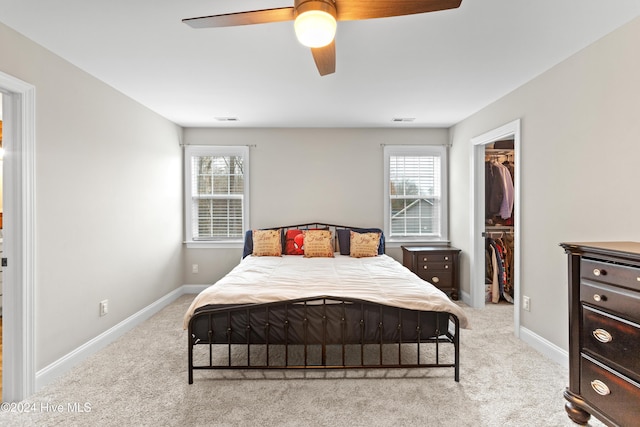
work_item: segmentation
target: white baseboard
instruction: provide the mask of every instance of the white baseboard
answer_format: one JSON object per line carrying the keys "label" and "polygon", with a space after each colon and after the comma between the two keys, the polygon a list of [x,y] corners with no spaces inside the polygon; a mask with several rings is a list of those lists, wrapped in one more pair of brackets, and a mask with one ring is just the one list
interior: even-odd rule
{"label": "white baseboard", "polygon": [[520,339],[536,350],[555,362],[567,369],[569,368],[568,353],[567,351],[559,347],[551,342],[536,334],[530,330],[521,326],[519,330],[520,332]]}
{"label": "white baseboard", "polygon": [[[77,364],[108,345],[127,332],[145,321],[184,294],[196,294],[205,289],[208,285],[201,285],[185,284],[178,288],[94,338],[46,367],[36,372],[36,391],[73,368]],[[524,327],[520,327],[520,339],[553,361],[568,369],[568,352]],[[470,300],[470,295],[462,292],[462,299],[465,303]]]}
{"label": "white baseboard", "polygon": [[185,291],[181,294],[197,294],[199,293],[211,285],[206,285],[188,284],[184,284],[181,288]]}
{"label": "white baseboard", "polygon": [[57,378],[67,372],[76,365],[98,351],[105,347],[167,306],[183,294],[195,294],[206,288],[209,285],[184,285],[171,292],[104,332],[44,368],[36,372],[35,385],[35,391],[37,391]]}
{"label": "white baseboard", "polygon": [[464,291],[460,290],[460,298],[462,301],[463,302],[471,307],[472,306],[471,301],[471,295],[468,293]]}

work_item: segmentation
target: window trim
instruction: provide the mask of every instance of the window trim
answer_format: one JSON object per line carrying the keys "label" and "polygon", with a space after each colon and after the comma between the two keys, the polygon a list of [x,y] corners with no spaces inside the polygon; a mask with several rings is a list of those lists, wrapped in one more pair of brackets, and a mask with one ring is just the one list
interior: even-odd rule
{"label": "window trim", "polygon": [[[446,146],[440,145],[385,145],[383,149],[384,167],[384,193],[383,197],[384,203],[384,230],[386,242],[392,247],[407,243],[435,242],[442,243],[448,242],[448,151]],[[440,235],[431,238],[427,236],[397,236],[393,237],[391,234],[390,213],[391,200],[390,195],[390,156],[440,156],[441,160],[440,171],[441,192]]]}
{"label": "window trim", "polygon": [[[249,151],[249,146],[186,145],[184,151],[184,204],[185,242],[188,248],[242,248],[244,244],[244,230],[250,229],[250,199],[249,184],[250,180]],[[192,158],[195,156],[215,156],[242,156],[244,168],[243,181],[243,236],[236,239],[228,239],[194,240],[192,232],[192,214],[191,210],[192,202]]]}

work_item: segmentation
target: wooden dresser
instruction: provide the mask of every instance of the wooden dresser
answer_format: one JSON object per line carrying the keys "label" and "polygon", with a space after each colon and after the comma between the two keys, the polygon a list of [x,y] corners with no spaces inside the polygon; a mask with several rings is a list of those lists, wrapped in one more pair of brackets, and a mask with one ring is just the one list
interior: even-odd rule
{"label": "wooden dresser", "polygon": [[569,385],[564,394],[566,401],[565,408],[570,418],[578,424],[586,424],[591,414],[610,426],[640,426],[640,242],[598,242],[594,243],[561,243],[568,255],[569,275]]}
{"label": "wooden dresser", "polygon": [[457,300],[459,296],[459,292],[458,261],[460,250],[450,246],[402,246],[403,254],[403,265],[411,270],[421,278],[431,283],[449,295],[451,299]]}

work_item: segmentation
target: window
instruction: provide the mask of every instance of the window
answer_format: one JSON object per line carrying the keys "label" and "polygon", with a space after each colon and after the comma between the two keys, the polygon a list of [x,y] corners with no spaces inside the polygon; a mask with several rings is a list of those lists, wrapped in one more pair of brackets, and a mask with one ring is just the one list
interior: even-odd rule
{"label": "window", "polygon": [[248,227],[249,181],[248,177],[249,149],[244,146],[187,146],[185,150],[185,177],[186,237],[187,243],[197,243],[221,244],[242,243],[244,231]]}
{"label": "window", "polygon": [[442,146],[392,146],[384,146],[385,176],[385,233],[390,242],[425,241],[447,241],[447,215],[446,148]]}

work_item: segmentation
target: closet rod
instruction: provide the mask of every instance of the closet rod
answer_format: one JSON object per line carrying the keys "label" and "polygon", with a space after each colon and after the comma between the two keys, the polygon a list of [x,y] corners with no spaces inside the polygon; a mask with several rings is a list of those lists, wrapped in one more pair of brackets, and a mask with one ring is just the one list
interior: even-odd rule
{"label": "closet rod", "polygon": [[505,230],[501,231],[486,231],[482,233],[482,237],[502,237],[506,234],[507,235],[512,235],[514,234],[513,230]]}

